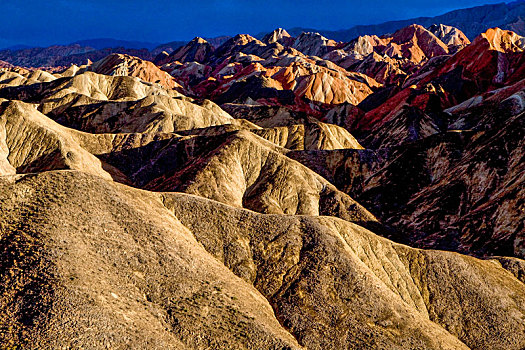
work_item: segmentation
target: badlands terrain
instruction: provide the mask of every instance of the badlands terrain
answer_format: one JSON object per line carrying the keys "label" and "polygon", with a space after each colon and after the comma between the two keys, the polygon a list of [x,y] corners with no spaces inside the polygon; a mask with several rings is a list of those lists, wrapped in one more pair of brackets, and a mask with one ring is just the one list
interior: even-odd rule
{"label": "badlands terrain", "polygon": [[309,31],[293,36],[280,28],[258,39],[246,34],[211,42],[199,37],[175,49],[141,55],[118,51],[82,65],[71,65],[63,59],[30,67],[22,61],[0,62],[0,348],[13,349],[478,349],[520,350],[525,348],[525,134],[525,38],[511,31],[493,27],[470,38],[455,26],[410,24],[388,35],[362,35],[350,41],[337,41]]}

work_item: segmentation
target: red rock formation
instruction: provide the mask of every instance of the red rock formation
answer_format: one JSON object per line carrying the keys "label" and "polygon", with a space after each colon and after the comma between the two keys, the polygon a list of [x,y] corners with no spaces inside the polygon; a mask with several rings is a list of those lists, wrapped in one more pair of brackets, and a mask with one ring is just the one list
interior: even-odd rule
{"label": "red rock formation", "polygon": [[186,45],[179,48],[173,52],[167,57],[163,58],[160,57],[154,62],[158,65],[163,65],[167,63],[171,63],[176,61],[184,63],[187,62],[197,62],[201,63],[207,61],[210,57],[214,50],[213,46],[211,45],[205,40],[199,37],[196,37]]}
{"label": "red rock formation", "polygon": [[[375,80],[363,74],[348,71],[328,61],[306,56],[295,48],[286,48],[278,42],[282,38],[289,38],[284,31],[277,30],[265,38],[266,44],[248,35],[238,35],[221,46],[204,62],[181,63],[175,62],[164,65],[162,69],[168,72],[184,85],[187,92],[196,97],[212,99],[220,103],[238,102],[243,103],[248,99],[260,104],[277,105],[286,105],[297,111],[305,111],[317,114],[327,106],[345,103],[357,104],[373,92],[372,89],[381,86]],[[299,42],[314,44],[311,48],[315,48],[317,43],[321,45],[316,48],[324,51],[328,46],[323,46],[326,40],[317,36],[312,36],[315,40],[309,42],[310,35],[304,35]]]}
{"label": "red rock formation", "polygon": [[393,35],[388,44],[384,50],[390,57],[401,54],[402,57],[408,59],[414,63],[420,63],[433,57],[448,54],[448,47],[438,38],[436,36],[420,25],[414,24],[398,31]]}
{"label": "red rock formation", "polygon": [[[278,60],[266,60],[252,63],[244,67],[242,65],[229,63],[214,71],[211,75],[192,90],[196,93],[221,102],[243,102],[248,97],[262,104],[292,104],[295,109],[316,112],[308,103],[312,102],[323,105],[333,105],[347,103],[357,104],[373,92],[372,89],[381,86],[376,81],[362,74],[349,72],[333,64],[328,67],[329,62],[324,62],[327,66],[318,65],[316,61],[305,58],[293,57],[289,59],[282,58]],[[227,68],[232,70],[230,76],[223,73]]]}
{"label": "red rock formation", "polygon": [[432,96],[439,98],[439,108],[433,104],[432,109],[444,109],[458,104],[474,96],[483,94],[512,82],[517,82],[524,70],[525,61],[522,56],[525,46],[525,39],[512,32],[496,28],[491,29],[477,37],[472,43],[439,66],[414,85],[406,88],[375,109],[367,113],[359,126],[365,129],[370,129],[386,123],[400,113],[401,109],[410,106],[425,111]]}
{"label": "red rock formation", "polygon": [[112,54],[101,60],[94,63],[91,67],[91,71],[101,74],[117,76],[132,76],[151,83],[157,83],[168,89],[182,88],[174,79],[174,78],[167,73],[161,70],[151,62],[143,60],[139,58],[123,54]]}
{"label": "red rock formation", "polygon": [[380,37],[373,35],[361,36],[340,49],[329,52],[323,57],[347,69],[368,75],[381,83],[390,84],[402,84],[409,75],[415,72],[431,58],[449,54],[449,45],[456,53],[460,48],[462,44],[469,41],[460,31],[452,27],[443,27],[443,37],[451,42],[448,46],[432,33],[420,25],[415,24],[399,30],[392,35],[387,35]]}
{"label": "red rock formation", "polygon": [[461,71],[461,79],[470,82],[477,90],[464,91],[465,94],[473,95],[480,92],[487,91],[500,85],[506,81],[514,72],[517,68],[525,48],[525,39],[512,32],[494,28],[487,31],[476,38],[471,44],[448,61],[433,74],[425,79],[423,83],[446,75],[454,71]]}

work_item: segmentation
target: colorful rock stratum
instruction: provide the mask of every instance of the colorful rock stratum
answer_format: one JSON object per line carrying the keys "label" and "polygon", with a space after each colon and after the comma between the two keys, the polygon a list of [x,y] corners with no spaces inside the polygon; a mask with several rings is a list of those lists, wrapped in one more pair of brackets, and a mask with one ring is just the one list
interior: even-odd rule
{"label": "colorful rock stratum", "polygon": [[[525,350],[525,37],[495,27],[470,40],[459,29],[441,24],[425,27],[415,24],[383,36],[367,35],[343,43],[310,31],[294,37],[281,28],[258,39],[246,34],[211,43],[199,37],[176,49],[136,57],[128,52],[108,52],[110,56],[82,65],[67,65],[62,57],[53,68],[32,67],[0,60],[0,349],[466,349]],[[38,50],[39,60],[49,63],[44,50]]]}

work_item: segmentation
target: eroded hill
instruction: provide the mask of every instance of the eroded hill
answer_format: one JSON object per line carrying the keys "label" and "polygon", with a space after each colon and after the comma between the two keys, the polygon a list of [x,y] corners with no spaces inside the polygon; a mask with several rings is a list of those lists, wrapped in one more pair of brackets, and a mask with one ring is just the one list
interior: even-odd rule
{"label": "eroded hill", "polygon": [[200,38],[156,58],[154,63],[125,54],[113,54],[95,63],[48,71],[3,65],[0,74],[0,344],[7,348],[310,349],[519,349],[525,348],[524,141],[524,38],[506,30],[492,29],[470,42],[459,29],[442,25],[427,27],[412,25],[387,36],[363,36],[349,43],[336,42],[313,32],[294,37],[281,28],[260,39],[240,34],[215,46]]}

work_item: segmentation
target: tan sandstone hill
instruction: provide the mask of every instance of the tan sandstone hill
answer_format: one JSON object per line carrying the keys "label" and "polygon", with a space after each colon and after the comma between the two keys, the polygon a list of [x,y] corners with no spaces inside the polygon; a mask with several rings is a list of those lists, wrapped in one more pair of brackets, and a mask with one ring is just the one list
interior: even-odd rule
{"label": "tan sandstone hill", "polygon": [[132,76],[151,83],[157,83],[168,89],[180,88],[180,85],[168,74],[159,69],[156,65],[149,61],[143,60],[139,58],[124,54],[112,54],[99,61],[96,62],[91,66],[91,70],[96,73],[104,74],[114,76]]}
{"label": "tan sandstone hill", "polygon": [[258,214],[189,195],[139,191],[87,174],[69,171],[0,178],[2,245],[0,291],[0,318],[4,327],[0,339],[5,344],[18,344],[26,348],[52,348],[60,346],[193,349],[220,348],[226,349],[299,348],[317,349],[376,348],[405,349],[520,349],[525,344],[523,322],[525,299],[523,285],[497,261],[483,261],[453,253],[418,250],[389,242],[356,225],[337,219]]}
{"label": "tan sandstone hill", "polygon": [[[43,68],[0,65],[0,165],[0,349],[268,349],[521,350],[525,349],[525,234],[523,223],[525,176],[525,72],[524,39],[511,32],[493,28],[471,42],[456,27],[412,25],[383,36],[364,35],[348,43],[335,42],[316,33],[304,33],[296,38],[279,28],[259,40],[247,34],[206,40],[198,38],[183,46],[176,42],[159,46],[154,63],[122,53],[101,57],[103,50],[95,50],[97,63]],[[32,50],[44,62],[46,50]]]}

